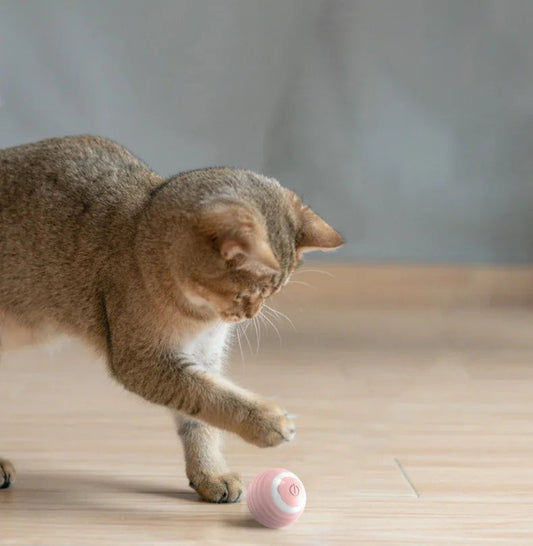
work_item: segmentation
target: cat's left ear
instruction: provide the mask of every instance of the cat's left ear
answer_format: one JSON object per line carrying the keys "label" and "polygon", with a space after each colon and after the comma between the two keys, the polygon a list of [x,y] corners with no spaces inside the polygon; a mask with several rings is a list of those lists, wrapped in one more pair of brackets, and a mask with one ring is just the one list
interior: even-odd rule
{"label": "cat's left ear", "polygon": [[280,265],[273,252],[269,242],[267,230],[257,215],[249,209],[238,204],[230,203],[217,203],[204,211],[198,219],[198,226],[200,231],[214,239],[221,256],[230,266],[236,269],[246,270],[258,274],[271,274],[279,271]]}
{"label": "cat's left ear", "polygon": [[335,249],[343,245],[344,241],[341,235],[336,231],[319,216],[307,206],[302,206],[301,213],[302,226],[297,241],[297,250],[300,252],[306,252],[316,250],[321,250],[325,251]]}

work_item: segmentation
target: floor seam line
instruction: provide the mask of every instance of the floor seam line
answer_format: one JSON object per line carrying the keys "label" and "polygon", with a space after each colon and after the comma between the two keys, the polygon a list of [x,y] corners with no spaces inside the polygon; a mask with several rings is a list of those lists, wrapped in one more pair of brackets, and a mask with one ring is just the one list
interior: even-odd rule
{"label": "floor seam line", "polygon": [[399,461],[396,457],[392,457],[398,469],[402,475],[405,480],[408,484],[417,498],[421,498],[419,493],[410,479],[403,467]]}

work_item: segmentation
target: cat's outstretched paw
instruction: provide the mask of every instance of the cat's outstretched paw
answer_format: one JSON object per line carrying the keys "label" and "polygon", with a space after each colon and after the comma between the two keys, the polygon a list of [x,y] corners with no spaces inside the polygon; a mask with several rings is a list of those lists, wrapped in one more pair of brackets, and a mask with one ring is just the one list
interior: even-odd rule
{"label": "cat's outstretched paw", "polygon": [[262,400],[255,405],[250,412],[248,418],[243,424],[243,429],[240,434],[245,440],[259,447],[273,447],[285,442],[289,442],[294,438],[296,431],[294,423],[285,410],[273,402],[266,400]]}
{"label": "cat's outstretched paw", "polygon": [[4,459],[0,459],[0,489],[4,489],[10,486],[15,480],[15,470],[12,464],[8,461]]}
{"label": "cat's outstretched paw", "polygon": [[240,476],[235,473],[228,473],[217,476],[212,476],[203,474],[193,477],[190,482],[190,486],[205,500],[209,502],[220,503],[235,503],[239,501],[243,492],[243,485]]}

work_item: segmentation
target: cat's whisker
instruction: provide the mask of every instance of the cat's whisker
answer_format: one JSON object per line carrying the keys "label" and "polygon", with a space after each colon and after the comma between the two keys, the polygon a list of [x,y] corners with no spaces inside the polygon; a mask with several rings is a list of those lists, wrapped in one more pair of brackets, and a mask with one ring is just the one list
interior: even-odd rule
{"label": "cat's whisker", "polygon": [[276,309],[270,306],[265,303],[263,303],[262,309],[273,313],[275,315],[282,315],[282,313]]}
{"label": "cat's whisker", "polygon": [[297,331],[297,330],[294,324],[290,318],[285,314],[276,309],[265,304],[263,304],[264,310],[274,314],[274,316],[282,318],[289,322],[289,323],[295,332]]}
{"label": "cat's whisker", "polygon": [[267,317],[271,319],[274,323],[275,322],[279,320],[279,317],[273,313],[268,309],[263,306],[261,313],[261,316],[265,318]]}
{"label": "cat's whisker", "polygon": [[335,278],[335,275],[328,271],[316,269],[299,269],[293,273],[293,275],[297,275],[309,272],[310,273],[318,273],[326,275],[332,278]]}
{"label": "cat's whisker", "polygon": [[282,340],[281,335],[278,329],[272,320],[269,319],[266,314],[261,313],[257,316],[259,317],[272,327],[276,333],[278,337],[281,346]]}
{"label": "cat's whisker", "polygon": [[316,287],[308,283],[303,281],[293,280],[289,280],[287,284],[297,284],[305,286],[311,288],[316,288]]}
{"label": "cat's whisker", "polygon": [[299,418],[301,416],[298,414],[287,413],[286,416],[288,419],[295,420]]}
{"label": "cat's whisker", "polygon": [[258,317],[257,319],[257,323],[259,335],[258,344],[258,351],[259,353],[259,349],[261,338],[261,323]]}
{"label": "cat's whisker", "polygon": [[244,355],[242,345],[240,337],[240,325],[237,324],[235,330],[239,348],[240,349],[241,359],[244,364],[244,360],[245,362]]}
{"label": "cat's whisker", "polygon": [[248,336],[247,331],[249,325],[249,321],[246,322],[238,325],[243,329],[241,331],[244,336],[248,346],[251,355],[252,354],[253,354],[252,346]]}
{"label": "cat's whisker", "polygon": [[254,327],[254,329],[256,336],[256,353],[257,355],[259,351],[260,341],[260,329],[257,322],[256,321],[254,316],[251,320]]}
{"label": "cat's whisker", "polygon": [[274,314],[270,313],[271,312],[267,309],[263,309],[261,314],[261,318],[266,322],[266,324],[274,329],[277,335],[280,342],[280,347],[281,345],[281,335],[276,323],[276,321],[279,321],[279,317]]}

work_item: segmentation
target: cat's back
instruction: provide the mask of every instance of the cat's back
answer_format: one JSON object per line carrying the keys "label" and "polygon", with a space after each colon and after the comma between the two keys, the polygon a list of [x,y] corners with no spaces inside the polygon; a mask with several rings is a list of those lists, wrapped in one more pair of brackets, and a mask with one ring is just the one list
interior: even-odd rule
{"label": "cat's back", "polygon": [[146,174],[151,172],[145,164],[123,147],[112,141],[98,136],[83,135],[49,139],[0,150],[0,202],[3,207],[14,204],[14,200],[23,198],[34,202],[38,199],[52,200],[65,197],[84,199],[97,198],[105,191],[111,197],[133,190],[138,186],[140,190],[147,179]]}
{"label": "cat's back", "polygon": [[0,150],[0,309],[11,306],[22,310],[23,306],[66,308],[68,300],[79,301],[89,294],[95,285],[100,271],[119,256],[127,258],[135,232],[136,215],[146,203],[151,190],[164,180],[123,147],[105,138],[90,136],[78,136],[52,139]]}
{"label": "cat's back", "polygon": [[96,225],[102,217],[115,213],[134,211],[146,197],[151,189],[163,180],[151,171],[143,162],[121,146],[105,138],[85,135],[50,139],[0,150],[0,238],[17,229],[24,229],[27,236],[32,230],[63,229],[66,238],[71,228],[79,231],[83,225]]}

